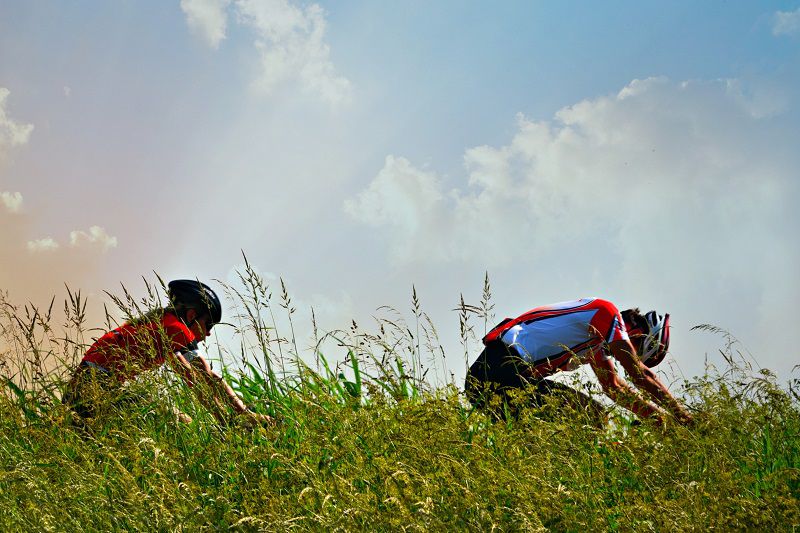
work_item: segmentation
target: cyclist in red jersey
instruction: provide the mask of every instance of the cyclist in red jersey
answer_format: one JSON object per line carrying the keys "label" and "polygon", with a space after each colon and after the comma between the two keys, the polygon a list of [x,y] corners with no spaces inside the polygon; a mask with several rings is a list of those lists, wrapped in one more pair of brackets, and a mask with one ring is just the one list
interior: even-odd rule
{"label": "cyclist in red jersey", "polygon": [[[208,362],[198,352],[198,341],[205,340],[212,328],[222,317],[221,302],[212,289],[197,280],[175,280],[168,284],[169,307],[152,311],[103,335],[88,349],[68,385],[62,401],[83,417],[95,416],[97,393],[110,392],[141,373],[167,363],[195,392],[202,403],[222,422],[226,422],[229,410],[253,422],[270,422],[272,418],[251,411],[220,376],[213,372]],[[182,412],[179,416],[185,422],[192,420]]]}
{"label": "cyclist in red jersey", "polygon": [[[547,378],[559,371],[572,370],[583,364],[589,364],[607,396],[639,417],[652,419],[659,425],[663,425],[668,412],[683,424],[691,424],[692,418],[683,405],[675,399],[651,369],[663,360],[669,347],[669,313],[662,316],[653,311],[642,315],[637,308],[621,312],[610,302],[594,297],[535,308],[514,319],[505,319],[483,338],[485,348],[468,372],[465,389],[468,397],[475,407],[485,405],[486,394],[492,390],[508,401],[512,391],[531,387],[533,404],[542,405],[546,396],[555,394],[587,411],[594,421],[602,419],[605,411],[600,404],[588,396]],[[615,370],[614,360],[619,361],[638,391],[630,386]]]}

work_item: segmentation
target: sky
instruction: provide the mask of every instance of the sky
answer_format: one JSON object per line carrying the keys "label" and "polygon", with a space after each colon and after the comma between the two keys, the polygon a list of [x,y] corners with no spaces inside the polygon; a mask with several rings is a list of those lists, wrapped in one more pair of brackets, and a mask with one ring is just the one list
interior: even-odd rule
{"label": "sky", "polygon": [[794,303],[799,300],[800,100],[800,2],[616,2],[603,5],[578,2],[300,2],[285,0],[204,0],[84,2],[8,1],[0,2],[0,287],[12,301],[42,304],[65,296],[65,285],[88,296],[96,318],[110,291],[144,292],[143,276],[235,281],[243,254],[275,286],[284,279],[303,320],[313,307],[322,329],[346,328],[353,319],[366,326],[381,305],[410,311],[412,285],[437,327],[457,380],[465,373],[456,307],[462,294],[468,303],[478,303],[488,271],[497,320],[543,304],[591,296],[672,314],[672,377],[699,375],[707,362],[720,364],[724,338],[691,327],[709,323],[731,332],[756,365],[774,370],[783,381],[800,360],[794,336]]}

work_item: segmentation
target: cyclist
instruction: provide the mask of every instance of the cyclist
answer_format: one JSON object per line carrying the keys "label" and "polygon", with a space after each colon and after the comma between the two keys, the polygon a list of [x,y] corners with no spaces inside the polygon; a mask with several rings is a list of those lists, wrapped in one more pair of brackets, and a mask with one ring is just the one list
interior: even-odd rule
{"label": "cyclist", "polygon": [[[483,338],[485,348],[468,371],[465,389],[468,397],[475,407],[485,405],[485,393],[492,389],[508,401],[516,390],[531,387],[531,401],[542,406],[547,395],[558,395],[587,412],[596,421],[606,413],[601,405],[590,397],[548,378],[559,371],[574,370],[582,364],[590,364],[606,395],[641,418],[649,418],[659,425],[663,425],[668,412],[683,424],[691,424],[692,418],[683,405],[675,399],[651,369],[663,360],[669,347],[669,314],[659,315],[654,310],[642,315],[638,308],[620,312],[612,302],[596,298],[585,298],[535,308],[514,319],[505,319]],[[614,360],[619,361],[638,391],[630,386],[615,370]]]}
{"label": "cyclist", "polygon": [[[249,422],[272,422],[270,417],[250,411],[221,376],[213,372],[207,360],[199,354],[197,342],[204,340],[222,317],[221,301],[211,288],[197,280],[175,280],[168,283],[169,306],[149,312],[103,335],[88,349],[67,386],[62,402],[70,407],[82,417],[93,417],[96,413],[98,395],[114,391],[120,393],[123,384],[145,371],[159,367],[166,362],[192,389],[200,400],[220,422],[227,422],[231,410]],[[186,423],[192,420],[187,415],[179,412],[179,418]]]}

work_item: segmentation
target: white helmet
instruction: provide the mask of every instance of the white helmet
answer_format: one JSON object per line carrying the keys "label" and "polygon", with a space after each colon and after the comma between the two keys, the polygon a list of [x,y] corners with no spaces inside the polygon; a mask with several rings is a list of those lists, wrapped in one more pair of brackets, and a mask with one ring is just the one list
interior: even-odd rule
{"label": "white helmet", "polygon": [[669,314],[659,315],[654,311],[649,311],[644,316],[646,324],[646,330],[643,332],[645,336],[641,342],[641,346],[639,356],[646,366],[653,367],[657,365],[664,359],[669,347]]}

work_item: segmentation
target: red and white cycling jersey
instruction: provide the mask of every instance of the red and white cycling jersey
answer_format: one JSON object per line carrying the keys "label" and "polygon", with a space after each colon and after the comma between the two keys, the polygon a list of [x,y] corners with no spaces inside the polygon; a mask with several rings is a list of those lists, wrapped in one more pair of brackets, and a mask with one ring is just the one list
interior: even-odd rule
{"label": "red and white cycling jersey", "polygon": [[570,370],[575,368],[575,363],[586,363],[590,358],[607,359],[603,346],[613,341],[629,339],[623,320],[617,307],[609,301],[596,298],[586,298],[534,308],[515,319],[506,319],[483,338],[484,345],[499,339],[533,367],[534,375],[545,377],[559,370]]}

